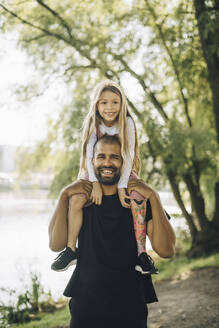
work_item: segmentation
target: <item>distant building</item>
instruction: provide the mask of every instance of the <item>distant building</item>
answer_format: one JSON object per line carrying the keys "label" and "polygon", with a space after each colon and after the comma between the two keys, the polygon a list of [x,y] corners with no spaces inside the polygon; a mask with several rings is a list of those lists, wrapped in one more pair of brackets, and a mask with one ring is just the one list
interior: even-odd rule
{"label": "distant building", "polygon": [[0,145],[0,172],[5,172],[10,173],[8,172],[13,172],[16,170],[16,166],[15,155],[17,148],[16,146],[4,145]]}
{"label": "distant building", "polygon": [[4,145],[0,145],[0,190],[13,189],[15,185],[20,187],[22,189],[30,189],[35,188],[44,189],[48,189],[52,181],[54,176],[49,166],[47,172],[28,172],[27,177],[20,177],[18,172],[16,171],[17,167],[16,162],[16,155],[17,147],[15,146]]}

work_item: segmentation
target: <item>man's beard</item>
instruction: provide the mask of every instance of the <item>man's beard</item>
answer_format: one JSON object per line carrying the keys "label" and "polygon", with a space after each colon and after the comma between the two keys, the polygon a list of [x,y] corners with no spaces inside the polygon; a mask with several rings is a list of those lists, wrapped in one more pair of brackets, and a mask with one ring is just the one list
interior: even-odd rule
{"label": "man's beard", "polygon": [[[102,166],[95,168],[95,172],[96,178],[97,178],[99,183],[105,185],[113,185],[117,184],[120,178],[120,170],[113,166]],[[101,174],[101,170],[103,170],[104,169],[108,169],[113,170],[114,174],[114,175],[110,177],[104,176],[104,178]]]}

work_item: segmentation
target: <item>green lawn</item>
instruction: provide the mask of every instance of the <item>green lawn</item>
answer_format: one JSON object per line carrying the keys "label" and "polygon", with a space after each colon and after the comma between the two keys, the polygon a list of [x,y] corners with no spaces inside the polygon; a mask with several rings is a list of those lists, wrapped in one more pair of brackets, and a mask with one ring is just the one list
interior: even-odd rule
{"label": "green lawn", "polygon": [[14,325],[11,327],[30,328],[61,328],[68,327],[70,318],[69,310],[67,304],[64,308],[57,310],[53,313],[44,313],[40,314],[37,316],[38,320],[35,320],[25,324]]}
{"label": "green lawn", "polygon": [[219,266],[219,253],[214,254],[208,257],[202,257],[195,259],[189,259],[185,256],[181,256],[170,259],[160,259],[160,258],[155,260],[157,266],[159,270],[159,274],[153,276],[153,281],[160,281],[165,279],[176,278],[182,274],[190,271],[193,270],[206,267],[210,267]]}

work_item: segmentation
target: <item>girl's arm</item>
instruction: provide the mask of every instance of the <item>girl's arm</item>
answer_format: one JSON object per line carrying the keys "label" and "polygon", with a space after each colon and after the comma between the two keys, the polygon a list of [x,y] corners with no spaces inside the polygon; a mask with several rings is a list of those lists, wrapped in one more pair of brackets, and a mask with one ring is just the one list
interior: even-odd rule
{"label": "girl's arm", "polygon": [[97,139],[96,132],[97,131],[93,131],[93,133],[91,135],[87,144],[86,151],[86,164],[88,172],[89,180],[90,182],[94,182],[98,180],[97,179],[95,175],[93,165],[92,166],[93,151],[94,145]]}
{"label": "girl's arm", "polygon": [[129,179],[132,169],[135,152],[135,129],[133,121],[131,117],[127,117],[127,132],[128,136],[129,152],[127,155],[126,166],[125,166],[118,183],[118,188],[127,188]]}

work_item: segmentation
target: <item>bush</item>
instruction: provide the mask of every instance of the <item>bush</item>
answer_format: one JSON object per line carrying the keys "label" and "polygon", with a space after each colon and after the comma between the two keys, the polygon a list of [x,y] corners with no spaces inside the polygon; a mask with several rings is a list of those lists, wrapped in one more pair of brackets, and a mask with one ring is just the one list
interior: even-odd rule
{"label": "bush", "polygon": [[191,246],[191,236],[188,230],[183,229],[180,227],[178,227],[175,232],[176,234],[176,241],[175,252],[175,256],[180,256],[186,254],[186,253]]}
{"label": "bush", "polygon": [[[27,322],[34,319],[37,313],[41,312],[41,307],[43,307],[43,310],[49,309],[50,312],[56,308],[51,296],[51,292],[45,292],[41,284],[39,277],[35,273],[31,273],[31,288],[20,294],[16,297],[16,301],[10,302],[11,304],[7,305],[3,303],[0,306],[0,326],[5,328],[14,323],[22,323]],[[1,290],[7,293],[14,298],[16,294],[15,290],[1,288]]]}

